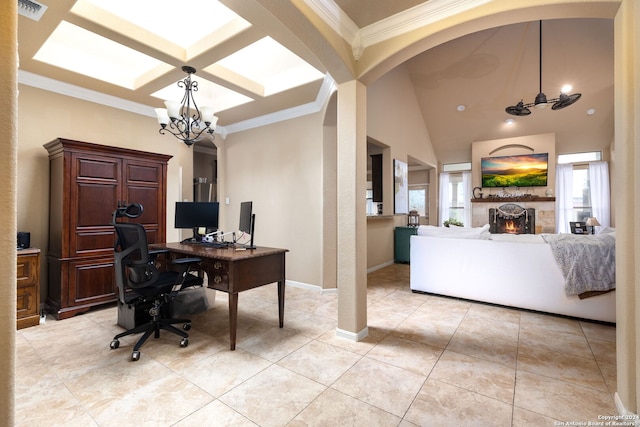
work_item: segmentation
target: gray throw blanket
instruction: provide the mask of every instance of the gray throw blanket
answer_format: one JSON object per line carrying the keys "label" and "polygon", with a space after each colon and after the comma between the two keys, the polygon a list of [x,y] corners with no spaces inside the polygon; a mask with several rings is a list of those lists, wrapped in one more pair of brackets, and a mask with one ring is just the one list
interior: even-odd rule
{"label": "gray throw blanket", "polygon": [[567,296],[575,295],[584,296],[610,291],[615,288],[615,234],[585,235],[561,234],[544,234],[543,238],[551,246],[552,252],[563,274],[565,281],[565,292]]}

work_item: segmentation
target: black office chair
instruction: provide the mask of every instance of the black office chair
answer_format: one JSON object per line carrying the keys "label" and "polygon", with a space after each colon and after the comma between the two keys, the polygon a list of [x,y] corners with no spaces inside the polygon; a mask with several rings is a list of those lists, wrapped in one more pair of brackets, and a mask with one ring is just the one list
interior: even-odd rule
{"label": "black office chair", "polygon": [[200,258],[180,258],[171,262],[171,271],[160,272],[154,264],[155,258],[158,254],[166,251],[149,251],[147,242],[146,231],[141,224],[130,222],[117,222],[118,217],[137,218],[144,210],[138,203],[120,207],[113,213],[113,223],[116,233],[116,243],[114,247],[114,261],[116,282],[118,289],[118,305],[151,304],[149,311],[151,318],[149,322],[116,335],[110,344],[111,349],[118,349],[122,337],[139,333],[145,333],[134,346],[131,359],[136,362],[140,357],[140,348],[153,332],[155,338],[159,338],[160,330],[166,330],[182,337],[180,345],[185,348],[188,344],[188,334],[172,325],[182,324],[185,331],[190,329],[192,322],[188,319],[173,319],[169,317],[169,301],[182,289],[195,286],[202,286],[203,279],[191,273],[191,267],[200,262]]}

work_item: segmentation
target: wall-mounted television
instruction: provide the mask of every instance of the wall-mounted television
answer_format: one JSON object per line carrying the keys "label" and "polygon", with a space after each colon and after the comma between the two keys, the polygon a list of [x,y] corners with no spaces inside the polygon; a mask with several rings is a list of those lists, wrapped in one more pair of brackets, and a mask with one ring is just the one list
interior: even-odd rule
{"label": "wall-mounted television", "polygon": [[547,186],[548,170],[548,153],[534,154],[492,157],[481,158],[482,187],[524,187]]}

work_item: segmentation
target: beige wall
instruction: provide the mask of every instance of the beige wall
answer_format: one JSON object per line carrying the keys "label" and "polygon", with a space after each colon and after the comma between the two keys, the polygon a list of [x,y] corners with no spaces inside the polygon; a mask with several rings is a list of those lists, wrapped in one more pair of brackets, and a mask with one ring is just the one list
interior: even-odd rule
{"label": "beige wall", "polygon": [[[48,239],[49,167],[48,154],[42,145],[58,137],[172,155],[168,165],[167,196],[167,241],[177,241],[180,237],[179,232],[173,228],[174,206],[183,193],[191,195],[192,189],[192,150],[170,135],[159,135],[156,119],[27,86],[19,85],[18,131],[17,228],[31,233],[31,246],[42,248],[41,299],[45,300],[47,291],[46,258]],[[105,206],[112,211],[114,207]]]}
{"label": "beige wall", "polygon": [[[408,163],[410,157],[424,164],[434,166],[438,164],[426,126],[420,112],[418,102],[405,66],[399,66],[367,88],[367,136],[389,147],[389,157],[383,157],[383,206],[385,215],[393,215],[393,159],[398,159]],[[369,219],[367,226],[367,267],[370,270],[394,261],[393,229],[397,226],[407,225],[407,215],[399,215],[388,219]]]}
{"label": "beige wall", "polygon": [[224,197],[229,197],[229,205],[225,206],[227,215],[223,230],[238,230],[239,204],[244,201],[252,201],[256,219],[255,244],[263,246],[280,247],[289,249],[286,259],[288,280],[319,286],[322,284],[322,204],[323,198],[322,173],[323,137],[322,115],[318,113],[230,135],[224,141],[223,155],[219,155],[219,161],[225,164],[225,184]]}

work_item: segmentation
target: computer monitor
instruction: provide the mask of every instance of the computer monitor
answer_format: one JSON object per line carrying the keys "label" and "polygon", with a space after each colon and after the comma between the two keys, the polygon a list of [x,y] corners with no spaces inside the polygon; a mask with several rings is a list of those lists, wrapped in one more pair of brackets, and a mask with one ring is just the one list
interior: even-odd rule
{"label": "computer monitor", "polygon": [[255,249],[254,242],[255,216],[252,212],[252,201],[242,202],[240,206],[240,213],[239,230],[250,235],[251,237],[250,244],[245,246],[248,249]]}
{"label": "computer monitor", "polygon": [[218,229],[219,213],[219,202],[176,202],[175,215],[175,228],[190,229],[194,229],[194,236],[205,234],[210,231],[214,231]]}

